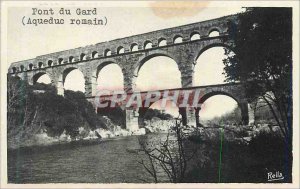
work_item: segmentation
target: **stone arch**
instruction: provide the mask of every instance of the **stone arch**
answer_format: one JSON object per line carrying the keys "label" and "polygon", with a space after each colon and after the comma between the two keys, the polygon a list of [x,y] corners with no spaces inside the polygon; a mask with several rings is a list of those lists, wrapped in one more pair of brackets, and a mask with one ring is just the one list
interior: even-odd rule
{"label": "stone arch", "polygon": [[72,56],[70,56],[69,59],[69,63],[74,63],[75,62],[75,58]]}
{"label": "stone arch", "polygon": [[232,98],[233,99],[239,104],[241,100],[233,95],[233,94],[225,90],[213,90],[215,91],[210,91],[202,95],[200,99],[199,98],[199,103],[203,103],[209,98],[213,96],[220,95],[224,95]]}
{"label": "stone arch", "polygon": [[68,74],[72,71],[77,69],[81,72],[84,73],[84,69],[83,71],[82,69],[78,67],[70,66],[71,67],[66,67],[62,72],[60,78],[64,85],[65,81],[65,80]]}
{"label": "stone arch", "polygon": [[21,72],[25,71],[24,66],[25,65],[21,65],[20,68],[20,69]]}
{"label": "stone arch", "polygon": [[[161,85],[165,85],[168,88],[174,88],[181,87],[181,72],[178,63],[174,57],[174,56],[164,51],[159,50],[154,53],[152,53],[145,57],[135,64],[132,70],[133,70],[132,75],[130,73],[131,80],[132,78],[132,83],[133,89],[138,89],[135,87],[139,86],[141,88],[138,90],[152,90],[151,88],[155,89],[162,88],[160,89],[165,88]],[[163,74],[159,74],[162,72],[160,64],[156,64],[154,64],[158,66],[155,73],[153,71],[153,74],[149,74],[143,75],[145,74],[145,70],[144,69],[142,76],[140,73],[141,68],[149,61],[153,61],[152,60],[153,59],[158,61],[164,61],[163,58],[169,58],[164,60],[166,61],[160,63],[165,63],[166,66],[170,66],[169,69],[163,71],[171,73],[172,71],[174,77],[168,77],[167,79],[167,74],[162,75]],[[139,78],[144,77],[153,77],[150,75],[156,75],[167,80],[169,82],[163,82],[155,84],[152,79],[147,85],[142,85]],[[153,69],[151,65],[155,65],[153,64],[147,64],[149,69]],[[170,83],[168,79],[168,78],[171,78]],[[152,87],[150,86],[153,85]]]}
{"label": "stone arch", "polygon": [[39,62],[38,65],[38,67],[39,69],[44,67],[43,62]]}
{"label": "stone arch", "polygon": [[184,42],[183,41],[183,37],[180,35],[176,35],[173,39],[173,43],[176,44]]}
{"label": "stone arch", "polygon": [[153,46],[152,42],[149,40],[148,40],[144,42],[144,49],[151,49]]}
{"label": "stone arch", "polygon": [[[198,102],[199,104],[203,104],[206,100],[214,96],[219,95],[223,95],[232,98],[237,104],[240,110],[241,114],[242,121],[244,124],[248,124],[249,120],[248,111],[248,105],[246,101],[242,99],[241,99],[237,96],[229,91],[225,89],[219,89],[215,90],[209,90],[201,96]],[[196,118],[196,122],[197,126],[200,122],[199,121],[199,113],[201,108],[196,108],[195,111]]]}
{"label": "stone arch", "polygon": [[[117,65],[118,68],[120,68],[120,71],[122,79],[122,86],[120,86],[123,90],[124,84],[124,74],[121,66],[114,61],[110,60],[111,61],[100,62],[102,63],[98,64],[94,72],[93,73],[93,79],[95,80],[91,82],[96,84],[96,88],[98,85],[98,80],[100,76],[99,73],[100,75],[101,70],[108,66],[113,65]],[[117,89],[120,90],[122,89]]]}
{"label": "stone arch", "polygon": [[63,58],[59,58],[58,61],[59,66],[61,64],[63,64],[64,59]]}
{"label": "stone arch", "polygon": [[35,74],[34,74],[32,78],[30,83],[35,84],[37,83],[38,79],[44,75],[47,75],[50,79],[52,83],[52,80],[51,75],[46,72],[39,72]]}
{"label": "stone arch", "polygon": [[117,54],[121,54],[125,53],[125,50],[123,46],[119,46],[117,49]]}
{"label": "stone arch", "polygon": [[200,33],[196,31],[195,31],[191,33],[190,38],[191,41],[198,40],[201,38]]}
{"label": "stone arch", "polygon": [[219,28],[216,27],[212,28],[208,31],[207,36],[209,37],[213,37],[220,36],[221,31],[220,33],[221,29]]}
{"label": "stone arch", "polygon": [[61,73],[58,80],[58,83],[56,83],[58,92],[58,94],[64,95],[65,85],[66,78],[71,71],[72,73],[72,71],[77,69],[78,70],[82,73],[84,81],[85,84],[85,79],[86,79],[84,75],[85,72],[79,67],[71,66],[67,66]]}
{"label": "stone arch", "polygon": [[232,51],[233,51],[231,46],[225,43],[217,42],[216,43],[212,43],[207,45],[200,49],[200,50],[197,55],[196,57],[195,55],[195,61],[200,57],[202,53],[211,48],[216,47],[223,47],[228,49]]}
{"label": "stone arch", "polygon": [[158,41],[158,46],[160,47],[168,45],[167,44],[167,40],[164,38],[159,38]]}
{"label": "stone arch", "polygon": [[85,53],[81,53],[80,57],[80,61],[85,61],[86,59],[86,54]]}
{"label": "stone arch", "polygon": [[92,58],[95,59],[93,58],[98,58],[98,52],[97,51],[93,51],[92,54]]}
{"label": "stone arch", "polygon": [[110,49],[106,49],[104,52],[104,56],[107,57],[107,56],[111,56],[111,50]]}
{"label": "stone arch", "polygon": [[177,62],[175,58],[174,56],[173,58],[173,55],[167,52],[161,51],[162,52],[158,52],[150,54],[142,59],[135,65],[134,70],[134,76],[137,76],[139,71],[144,64],[149,60],[155,57],[163,56],[166,57],[173,59],[177,64],[178,68],[179,69],[178,63]]}
{"label": "stone arch", "polygon": [[17,68],[16,67],[12,67],[12,73],[16,73],[17,72]]}
{"label": "stone arch", "polygon": [[48,60],[48,67],[54,66],[53,65],[53,61],[52,60]]}
{"label": "stone arch", "polygon": [[137,43],[133,43],[130,47],[131,52],[139,51],[138,50],[138,44]]}
{"label": "stone arch", "polygon": [[209,85],[222,84],[226,83],[225,79],[226,79],[224,75],[222,74],[224,71],[224,67],[225,67],[222,61],[224,57],[224,48],[230,50],[231,50],[231,47],[225,43],[219,42],[217,39],[217,42],[213,42],[201,48],[196,55],[194,60],[193,73],[193,84],[194,86],[205,85]]}
{"label": "stone arch", "polygon": [[29,71],[30,70],[33,70],[33,64],[31,62],[28,66]]}

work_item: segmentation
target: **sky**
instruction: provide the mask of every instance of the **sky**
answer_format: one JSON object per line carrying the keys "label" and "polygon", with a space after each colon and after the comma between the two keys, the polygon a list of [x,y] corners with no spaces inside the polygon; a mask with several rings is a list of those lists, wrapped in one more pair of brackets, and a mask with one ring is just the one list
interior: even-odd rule
{"label": "sky", "polygon": [[[33,58],[37,56],[54,52],[94,44],[101,42],[156,30],[183,25],[206,20],[237,13],[244,11],[240,6],[222,7],[219,2],[194,1],[188,2],[144,2],[139,3],[121,2],[113,2],[115,3],[103,2],[100,3],[92,2],[81,4],[80,6],[73,2],[62,5],[57,3],[43,3],[42,5],[37,3],[35,7],[42,7],[47,10],[50,7],[57,11],[62,7],[71,9],[71,11],[75,11],[77,7],[97,8],[97,16],[101,17],[105,16],[108,21],[107,26],[79,26],[66,24],[61,26],[47,25],[34,26],[30,25],[23,26],[21,23],[23,16],[35,18],[40,17],[45,18],[50,16],[32,16],[32,6],[10,8],[8,14],[8,52],[7,57],[8,63]],[[157,89],[176,88],[181,86],[180,77],[180,73],[176,64],[172,59],[164,57],[155,57],[146,62],[141,68],[136,81],[136,87],[141,90]],[[194,86],[214,84],[221,84],[224,80],[222,59],[224,58],[224,50],[220,47],[215,47],[204,52],[198,59],[195,67],[194,82]],[[236,102],[229,97],[217,95],[208,99],[205,103],[205,108],[200,113],[200,118],[207,119],[230,111],[236,106]],[[116,65],[110,64],[101,70],[97,81],[100,88],[115,88],[123,85],[123,78],[120,68]],[[84,82],[82,73],[78,70],[74,70],[67,77],[63,88],[67,89],[84,91]],[[51,81],[44,75],[38,81],[48,83]],[[176,109],[166,110],[166,113],[177,114],[178,110]],[[52,17],[62,17],[57,14]]]}

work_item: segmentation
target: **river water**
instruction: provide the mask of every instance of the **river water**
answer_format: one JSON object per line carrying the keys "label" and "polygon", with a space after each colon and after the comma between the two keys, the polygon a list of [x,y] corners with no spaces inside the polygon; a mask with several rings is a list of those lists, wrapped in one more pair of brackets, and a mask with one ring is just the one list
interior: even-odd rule
{"label": "river water", "polygon": [[138,161],[147,157],[143,154],[138,154],[134,153],[140,146],[138,140],[138,135],[114,139],[110,139],[103,141],[85,143],[75,142],[77,143],[62,144],[50,146],[38,147],[32,147],[24,149],[10,150],[8,152],[8,182],[11,183],[141,183],[145,181],[149,182],[153,182],[153,180]]}

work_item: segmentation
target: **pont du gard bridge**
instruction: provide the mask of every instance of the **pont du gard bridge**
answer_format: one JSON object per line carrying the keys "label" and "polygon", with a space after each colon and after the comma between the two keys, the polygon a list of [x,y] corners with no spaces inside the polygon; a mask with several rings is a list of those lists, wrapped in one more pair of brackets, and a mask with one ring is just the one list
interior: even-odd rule
{"label": "pont du gard bridge", "polygon": [[[198,101],[203,102],[212,96],[222,94],[233,98],[239,106],[241,111],[242,121],[246,124],[254,121],[254,115],[249,102],[241,85],[237,83],[230,83],[217,85],[201,86],[193,86],[194,68],[197,58],[207,49],[218,46],[229,48],[233,43],[229,36],[229,22],[237,22],[237,15],[231,15],[215,19],[190,24],[176,27],[159,30],[100,43],[93,45],[38,56],[32,59],[11,63],[7,74],[15,76],[27,81],[30,84],[35,84],[42,75],[47,74],[51,80],[51,84],[56,87],[58,94],[64,95],[64,85],[66,77],[72,70],[77,69],[83,73],[85,81],[85,95],[88,100],[92,102],[97,92],[97,80],[101,69],[110,64],[116,64],[122,69],[124,90],[125,92],[135,92],[135,82],[139,71],[145,62],[154,57],[159,56],[165,56],[171,58],[177,63],[181,76],[181,90],[187,90],[190,88],[203,88],[205,92]],[[125,108],[126,114],[126,128],[139,126],[143,127],[143,117],[148,109],[144,108],[135,109],[133,108]],[[185,109],[179,108],[179,112],[182,118],[183,124],[195,124],[199,123],[199,112],[200,108]],[[218,33],[218,35],[210,36],[211,32]]]}

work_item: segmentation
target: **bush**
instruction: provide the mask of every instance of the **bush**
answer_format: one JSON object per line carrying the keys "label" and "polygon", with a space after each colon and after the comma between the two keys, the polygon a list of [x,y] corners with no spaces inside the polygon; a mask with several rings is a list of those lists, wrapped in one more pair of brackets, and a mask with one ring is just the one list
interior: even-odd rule
{"label": "bush", "polygon": [[56,94],[56,90],[53,86],[42,84],[29,85],[24,81],[10,77],[8,79],[8,105],[7,112],[8,124],[7,122],[8,129],[7,133],[9,143],[21,143],[43,129],[48,135],[53,137],[61,135],[64,131],[72,137],[70,138],[76,138],[79,133],[79,127],[84,127],[93,130],[100,127],[105,127],[105,125],[99,118],[95,112],[91,103],[86,100],[84,94],[81,92],[65,91],[65,97]]}

